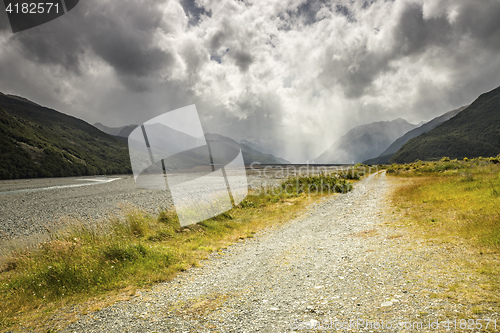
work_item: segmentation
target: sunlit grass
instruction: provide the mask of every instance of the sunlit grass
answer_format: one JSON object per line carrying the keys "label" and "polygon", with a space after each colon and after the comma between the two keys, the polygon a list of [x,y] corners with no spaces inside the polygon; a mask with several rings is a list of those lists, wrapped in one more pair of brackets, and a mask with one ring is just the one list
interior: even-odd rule
{"label": "sunlit grass", "polygon": [[394,193],[392,199],[406,226],[406,230],[414,237],[425,239],[436,244],[448,244],[453,250],[454,262],[446,262],[442,268],[448,272],[453,271],[481,281],[476,287],[454,285],[450,286],[445,296],[452,299],[466,299],[472,304],[477,304],[473,312],[480,313],[483,301],[498,310],[500,283],[500,201],[500,166],[497,158],[483,158],[461,161],[445,159],[438,162],[420,162],[404,165],[393,165],[387,173],[404,178],[406,185],[399,187]]}
{"label": "sunlit grass", "polygon": [[[458,169],[450,169],[440,172],[423,172],[418,179],[413,180],[410,185],[400,188],[395,195],[395,199],[401,208],[406,209],[413,222],[420,226],[424,232],[430,236],[443,238],[451,241],[457,237],[475,246],[498,250],[500,246],[500,197],[498,193],[500,189],[500,166],[494,164],[472,165],[463,162]],[[405,174],[399,174],[405,176],[413,176],[420,172],[418,168]]]}

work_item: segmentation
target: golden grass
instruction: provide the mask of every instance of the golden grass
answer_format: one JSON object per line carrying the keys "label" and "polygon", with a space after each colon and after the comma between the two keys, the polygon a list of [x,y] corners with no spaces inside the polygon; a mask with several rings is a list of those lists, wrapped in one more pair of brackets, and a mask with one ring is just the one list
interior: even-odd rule
{"label": "golden grass", "polygon": [[408,166],[396,166],[393,170],[399,170],[388,174],[395,174],[402,185],[395,190],[392,196],[392,201],[395,207],[393,214],[399,214],[404,224],[404,229],[414,238],[424,240],[436,249],[437,261],[443,261],[442,267],[434,268],[432,273],[441,276],[453,276],[443,295],[437,296],[453,301],[471,305],[472,315],[479,315],[485,312],[498,312],[500,308],[500,198],[498,191],[500,187],[500,164],[452,161],[456,167],[444,167],[438,162],[421,162]]}

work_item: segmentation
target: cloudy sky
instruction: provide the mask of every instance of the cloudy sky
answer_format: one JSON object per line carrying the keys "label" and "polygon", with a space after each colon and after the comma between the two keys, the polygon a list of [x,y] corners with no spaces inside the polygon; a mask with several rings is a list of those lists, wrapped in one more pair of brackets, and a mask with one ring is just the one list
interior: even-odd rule
{"label": "cloudy sky", "polygon": [[353,127],[375,121],[403,118],[413,123],[418,123],[473,101],[480,94],[500,86],[500,0],[314,0],[310,1],[298,0],[81,0],[77,7],[64,16],[36,28],[13,34],[3,8],[0,17],[0,91],[21,96],[92,123],[99,122],[112,126],[140,123],[168,111],[195,103],[207,129],[238,139],[257,140],[280,156],[296,162],[305,162]]}

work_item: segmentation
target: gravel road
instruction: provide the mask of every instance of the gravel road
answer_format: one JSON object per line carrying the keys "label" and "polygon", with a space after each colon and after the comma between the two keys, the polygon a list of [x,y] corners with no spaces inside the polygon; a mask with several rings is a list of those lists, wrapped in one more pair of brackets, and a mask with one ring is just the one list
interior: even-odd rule
{"label": "gravel road", "polygon": [[[398,228],[388,226],[385,222],[395,218],[386,212],[386,199],[390,185],[384,174],[378,173],[357,183],[353,192],[324,199],[314,205],[301,217],[281,227],[258,234],[255,238],[243,240],[219,254],[215,254],[200,267],[190,269],[170,282],[159,284],[149,290],[139,291],[128,300],[80,317],[78,321],[66,327],[63,332],[285,332],[305,330],[321,323],[321,328],[336,331],[348,331],[347,322],[360,320],[358,327],[350,326],[351,331],[371,332],[382,331],[417,331],[397,325],[424,325],[419,331],[437,331],[424,326],[436,321],[441,322],[451,313],[467,314],[466,305],[428,296],[434,292],[442,291],[438,285],[442,277],[436,277],[434,283],[427,284],[420,281],[435,277],[417,278],[428,270],[427,264],[443,264],[439,261],[432,263],[436,250],[423,244],[413,243],[398,232]],[[383,323],[384,329],[376,328]]]}

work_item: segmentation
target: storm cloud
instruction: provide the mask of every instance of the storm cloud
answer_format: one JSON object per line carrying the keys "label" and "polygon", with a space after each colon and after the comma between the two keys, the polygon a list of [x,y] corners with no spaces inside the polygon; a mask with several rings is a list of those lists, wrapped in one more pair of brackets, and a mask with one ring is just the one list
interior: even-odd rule
{"label": "storm cloud", "polygon": [[172,109],[195,103],[208,129],[238,139],[244,139],[259,143],[280,156],[296,162],[303,162],[315,156],[352,127],[374,121],[391,120],[400,117],[416,123],[469,103],[479,95],[500,85],[498,74],[500,70],[500,2],[493,0],[474,2],[463,0],[335,0],[269,0],[265,1],[201,0],[134,1],[130,0],[82,1],[69,13],[47,24],[15,34],[11,32],[4,11],[0,15],[0,91],[24,96],[37,102],[91,122],[101,122],[111,126],[139,123]]}

